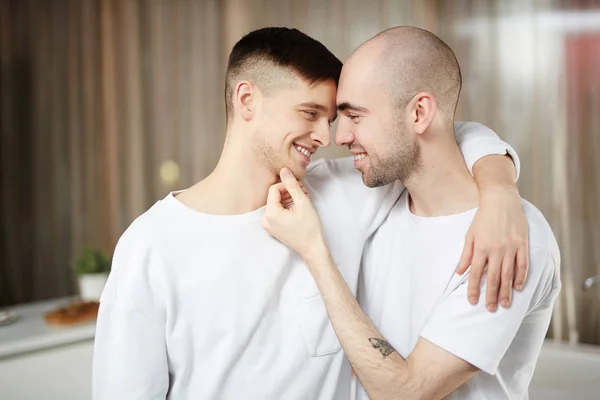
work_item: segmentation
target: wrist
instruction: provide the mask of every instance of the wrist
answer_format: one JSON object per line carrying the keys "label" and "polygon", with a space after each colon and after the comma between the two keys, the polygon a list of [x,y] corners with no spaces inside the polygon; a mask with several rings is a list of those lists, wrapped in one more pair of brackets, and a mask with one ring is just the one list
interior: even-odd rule
{"label": "wrist", "polygon": [[508,191],[513,192],[517,192],[516,183],[516,171],[511,157],[507,155],[506,156],[490,155],[476,162],[472,169],[473,175],[479,189],[482,194],[495,194]]}
{"label": "wrist", "polygon": [[478,186],[480,198],[484,199],[490,197],[494,198],[500,196],[510,196],[519,197],[519,192],[514,182],[508,181],[503,182],[501,181],[497,181],[493,182],[481,183]]}
{"label": "wrist", "polygon": [[303,252],[302,257],[307,265],[311,267],[320,264],[329,257],[329,250],[325,242],[325,240],[322,234],[315,237],[305,251]]}

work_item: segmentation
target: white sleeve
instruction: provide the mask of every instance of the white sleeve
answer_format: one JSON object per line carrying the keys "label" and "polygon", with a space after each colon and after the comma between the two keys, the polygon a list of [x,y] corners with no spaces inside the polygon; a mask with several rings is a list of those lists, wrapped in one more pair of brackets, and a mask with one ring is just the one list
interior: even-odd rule
{"label": "white sleeve", "polygon": [[167,356],[165,342],[165,328],[138,311],[124,307],[118,303],[102,302],[99,312],[94,347],[93,372],[93,400],[110,400],[119,398],[136,399],[165,399],[169,386]]}
{"label": "white sleeve", "polygon": [[165,318],[164,295],[154,276],[156,257],[147,246],[138,241],[133,232],[126,232],[120,240],[115,251],[111,272],[100,300],[101,304],[97,321],[93,363],[93,400],[132,399],[165,399],[169,386],[169,377],[165,333]]}
{"label": "white sleeve", "polygon": [[[363,184],[361,173],[354,168],[352,157],[326,160],[314,166],[314,171],[317,175],[326,176],[333,176],[341,186],[346,200],[350,203],[354,215],[358,217],[361,227],[366,233],[366,237],[370,236],[381,224],[405,188],[400,181],[378,188],[369,188]],[[501,140],[494,131],[483,125],[475,122],[455,122],[454,129],[457,142],[471,174],[473,165],[480,159],[489,155],[500,155],[509,154],[512,158],[515,165],[517,177],[520,170],[520,162],[517,154],[511,146]]]}
{"label": "white sleeve", "polygon": [[[556,275],[558,270],[557,263],[548,250],[541,247],[533,247],[530,251],[530,273],[522,292],[514,291],[511,306],[507,309],[500,306],[495,313],[487,311],[485,303],[486,275],[483,280],[480,301],[475,307],[467,301],[468,273],[460,277],[456,274],[447,292],[437,305],[423,327],[420,336],[489,374],[494,374],[499,364],[521,327],[525,317],[531,315],[532,317],[524,328],[528,338],[520,337],[521,341],[539,344],[539,352],[550,322],[552,307],[558,291]],[[528,348],[522,350],[526,352],[535,350]]]}
{"label": "white sleeve", "polygon": [[466,165],[471,173],[474,165],[480,159],[489,155],[510,155],[515,166],[517,180],[520,173],[520,160],[515,150],[508,144],[500,139],[494,131],[484,125],[474,122],[460,122],[458,121],[454,123],[454,130],[456,139],[465,160]]}

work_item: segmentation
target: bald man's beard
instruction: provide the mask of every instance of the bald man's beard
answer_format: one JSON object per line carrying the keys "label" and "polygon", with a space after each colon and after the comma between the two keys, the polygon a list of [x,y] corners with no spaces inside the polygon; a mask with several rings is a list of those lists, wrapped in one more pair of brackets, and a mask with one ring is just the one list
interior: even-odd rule
{"label": "bald man's beard", "polygon": [[369,156],[371,163],[368,173],[363,174],[363,183],[369,187],[378,187],[383,186],[398,180],[404,183],[415,173],[420,169],[421,165],[420,151],[416,140],[410,138],[403,123],[399,120],[394,127],[394,131],[390,136],[392,139],[388,145],[386,150],[387,156],[381,156],[369,152]]}

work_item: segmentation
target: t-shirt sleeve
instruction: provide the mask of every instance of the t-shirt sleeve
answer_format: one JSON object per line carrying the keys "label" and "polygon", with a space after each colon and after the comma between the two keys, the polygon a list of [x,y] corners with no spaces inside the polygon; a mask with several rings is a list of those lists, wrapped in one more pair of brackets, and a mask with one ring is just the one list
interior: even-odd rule
{"label": "t-shirt sleeve", "polygon": [[512,159],[515,166],[516,178],[518,179],[520,172],[520,160],[515,150],[508,144],[500,139],[494,131],[484,125],[474,122],[461,122],[457,121],[454,125],[455,136],[468,168],[472,172],[473,165],[480,159],[489,155],[509,155]]}
{"label": "t-shirt sleeve", "polygon": [[121,398],[134,399],[166,399],[169,383],[169,378],[165,337],[165,317],[164,294],[157,282],[156,271],[157,257],[138,235],[138,228],[123,235],[116,247],[113,259],[112,269],[100,300],[100,306],[96,329],[93,365],[93,400],[100,400]]}
{"label": "t-shirt sleeve", "polygon": [[546,248],[532,248],[530,252],[530,273],[522,292],[514,291],[511,306],[507,309],[501,307],[494,313],[487,311],[485,304],[485,275],[482,285],[480,301],[475,307],[467,301],[468,274],[454,277],[456,283],[451,282],[448,289],[426,322],[421,332],[420,336],[489,374],[494,374],[501,360],[513,341],[525,318],[529,313],[549,311],[541,318],[534,318],[531,323],[536,326],[527,326],[528,332],[533,332],[540,337],[540,346],[548,327],[551,310],[558,291],[555,276],[558,267],[555,260]]}

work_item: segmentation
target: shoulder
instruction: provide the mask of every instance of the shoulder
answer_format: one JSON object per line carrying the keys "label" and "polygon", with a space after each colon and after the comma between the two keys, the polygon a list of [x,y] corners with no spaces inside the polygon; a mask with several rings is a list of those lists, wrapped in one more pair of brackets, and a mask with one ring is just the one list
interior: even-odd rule
{"label": "shoulder", "polygon": [[323,158],[312,162],[307,169],[306,179],[310,182],[312,181],[330,178],[340,178],[349,177],[355,179],[360,178],[360,173],[354,168],[353,159],[352,157],[342,157],[344,158],[328,159]]}
{"label": "shoulder", "polygon": [[555,236],[550,225],[540,210],[526,200],[522,200],[523,208],[528,221],[529,229],[529,257],[530,265],[527,280],[536,282],[537,286],[546,287],[546,292],[557,291],[560,287],[560,269],[561,257],[559,247]]}
{"label": "shoulder", "polygon": [[155,278],[161,280],[161,270],[168,251],[169,238],[176,234],[178,225],[178,214],[168,205],[168,197],[157,202],[145,212],[135,219],[126,229],[118,240],[114,252],[112,269],[118,276],[123,277],[130,274],[135,275],[143,274],[146,278]]}
{"label": "shoulder", "polygon": [[352,156],[344,158],[330,159],[320,159],[310,163],[307,170],[304,182],[308,190],[323,195],[328,199],[337,201],[341,200],[340,196],[346,200],[351,196],[357,196],[361,197],[361,193],[368,191],[362,180],[362,175],[354,167]]}
{"label": "shoulder", "polygon": [[164,291],[162,286],[165,279],[165,266],[160,237],[161,211],[159,201],[148,210],[133,221],[127,228],[118,240],[113,254],[110,274],[101,297],[101,303],[118,302],[138,310],[145,309],[147,304],[151,304],[157,299],[161,297]]}
{"label": "shoulder", "polygon": [[528,221],[529,231],[530,251],[534,251],[537,253],[544,253],[555,260],[558,264],[560,261],[560,252],[556,238],[550,225],[545,217],[539,209],[526,200],[522,199],[523,210]]}
{"label": "shoulder", "polygon": [[157,202],[145,212],[132,221],[130,225],[126,229],[118,240],[115,251],[124,250],[134,247],[138,249],[152,247],[160,242],[160,233],[166,221],[163,200]]}

